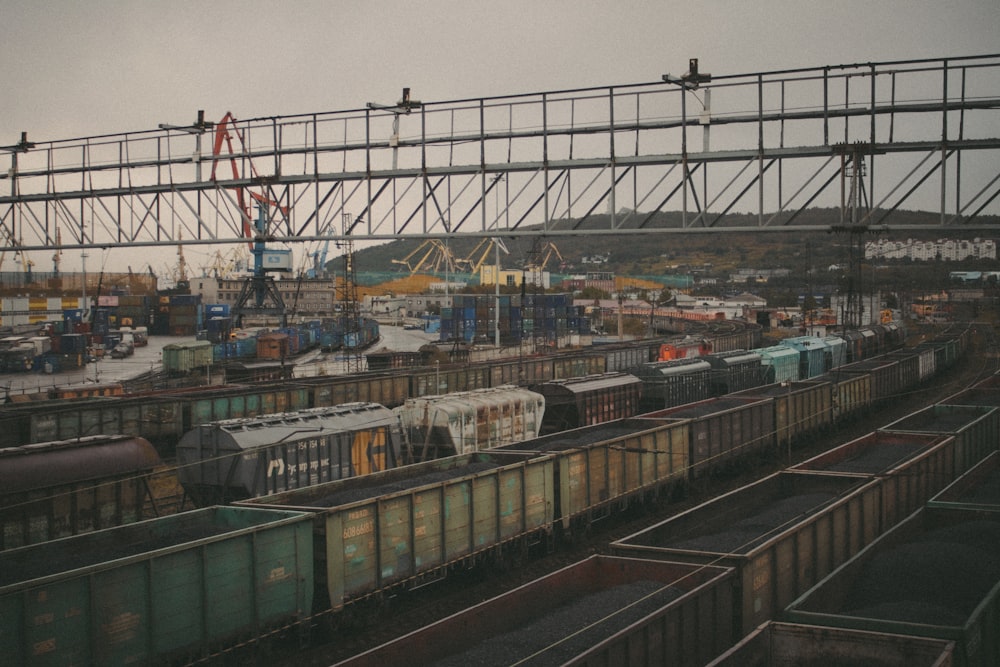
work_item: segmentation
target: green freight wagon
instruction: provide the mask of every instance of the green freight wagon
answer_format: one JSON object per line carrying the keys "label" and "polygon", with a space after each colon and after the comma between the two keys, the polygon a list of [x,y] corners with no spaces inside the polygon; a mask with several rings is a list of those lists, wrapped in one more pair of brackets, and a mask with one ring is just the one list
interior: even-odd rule
{"label": "green freight wagon", "polygon": [[165,371],[173,373],[187,373],[193,371],[200,371],[212,366],[213,362],[212,343],[208,341],[198,340],[194,341],[186,341],[165,345],[162,350],[162,363]]}
{"label": "green freight wagon", "polygon": [[[498,553],[507,545],[515,547],[546,539],[553,531],[555,504],[553,458],[548,456],[489,451],[444,458],[243,501],[237,505],[317,512],[317,583],[325,581],[331,609],[338,609],[348,602],[399,586],[414,585],[445,574],[450,567],[489,553]],[[325,601],[317,603],[318,610],[325,607]]]}
{"label": "green freight wagon", "polygon": [[630,418],[569,430],[501,448],[501,451],[529,451],[540,455],[553,455],[558,488],[556,518],[564,530],[585,530],[592,521],[628,504],[657,496],[669,497],[675,486],[682,486],[687,481],[690,468],[689,444],[691,424],[690,420],[659,420],[644,418]]}
{"label": "green freight wagon", "polygon": [[312,526],[309,514],[217,506],[6,551],[0,554],[0,651],[8,665],[39,666],[144,664],[192,660],[278,628],[295,625],[310,615],[313,595]]}

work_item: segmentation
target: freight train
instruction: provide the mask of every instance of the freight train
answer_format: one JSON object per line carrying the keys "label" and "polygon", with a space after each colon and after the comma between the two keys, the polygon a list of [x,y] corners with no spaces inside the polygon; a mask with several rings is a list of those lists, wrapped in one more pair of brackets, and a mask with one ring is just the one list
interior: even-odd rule
{"label": "freight train", "polygon": [[[1000,637],[993,622],[1000,600],[996,584],[1000,573],[991,557],[982,557],[975,576],[954,564],[1000,546],[1000,508],[995,491],[997,434],[1000,429],[1000,391],[982,388],[1000,386],[997,375],[979,384],[975,399],[964,392],[784,471],[729,493],[612,544],[610,556],[594,556],[337,664],[387,667],[422,662],[456,666],[499,655],[502,664],[656,664],[703,665],[733,646],[722,665],[780,664],[769,657],[787,653],[787,647],[762,645],[759,634],[747,644],[740,639],[782,614],[803,625],[783,625],[780,642],[792,635],[800,653],[787,655],[792,663],[811,657],[846,664],[937,664],[991,665],[1000,660]],[[847,610],[857,598],[879,604],[860,613]],[[659,603],[642,606],[654,594]]]}
{"label": "freight train", "polygon": [[493,448],[537,437],[545,408],[544,396],[526,389],[508,386],[407,400],[403,406],[390,410],[376,403],[353,403],[202,424],[183,436],[177,446],[178,478],[186,493],[197,506],[210,506],[368,474],[422,461]]}
{"label": "freight train", "polygon": [[[180,437],[200,424],[218,420],[252,417],[275,412],[287,412],[351,402],[374,402],[394,409],[410,398],[510,385],[530,386],[552,380],[619,371],[628,372],[655,359],[662,339],[625,344],[603,345],[579,351],[473,363],[455,363],[342,376],[329,376],[201,388],[172,389],[124,395],[114,400],[60,400],[47,402],[44,412],[27,406],[8,404],[0,408],[0,447],[76,438],[101,433],[126,433],[149,439],[168,458]],[[870,344],[848,352],[846,360],[855,361],[898,348],[902,343],[901,331],[880,325],[866,330]],[[728,327],[711,340],[718,352],[756,349],[761,343],[760,327],[750,324],[740,327]],[[653,408],[688,402],[709,395],[707,386],[701,395],[687,390],[688,378],[677,378],[684,392],[668,404],[658,403]],[[762,381],[769,377],[764,371]]]}
{"label": "freight train", "polygon": [[[322,521],[328,551],[322,557],[331,608],[337,609],[352,601],[437,576],[450,567],[483,558],[488,552],[522,548],[525,542],[547,542],[556,534],[570,534],[586,529],[595,519],[618,512],[631,505],[671,497],[676,490],[692,483],[710,483],[716,473],[757,457],[782,455],[778,433],[805,435],[808,429],[832,427],[834,413],[844,420],[852,415],[831,410],[838,388],[815,392],[829,401],[826,407],[788,395],[745,401],[738,405],[724,397],[716,407],[699,406],[701,413],[675,418],[654,413],[560,433],[475,454],[447,458],[244,501],[240,505],[316,512]],[[930,345],[965,348],[966,334]],[[804,409],[816,410],[819,422],[799,418]],[[705,440],[727,434],[723,442],[708,444]],[[915,386],[900,384],[897,395]],[[854,403],[856,411],[872,405]],[[787,426],[784,432],[774,427],[779,422]],[[852,375],[845,379],[852,386],[857,377]]]}
{"label": "freight train", "polygon": [[[591,374],[626,370],[651,360],[660,341],[642,341],[634,344],[606,345],[583,351],[471,363],[451,363],[378,372],[225,385],[224,390],[217,387],[170,389],[127,394],[115,400],[48,400],[45,411],[9,403],[0,408],[0,447],[68,439],[103,433],[128,433],[149,439],[168,457],[179,439],[198,425],[212,421],[259,416],[271,412],[286,412],[359,401],[379,403],[389,408],[400,407],[409,398],[510,385],[523,385]],[[206,341],[191,341],[173,352],[164,351],[164,359],[176,354],[176,367],[192,370],[210,365],[211,344]],[[747,348],[759,345],[760,329],[754,324],[736,331],[727,330],[720,337],[719,346],[737,345]]]}
{"label": "freight train", "polygon": [[[278,625],[303,623],[311,616],[445,575],[452,568],[523,551],[533,543],[545,544],[636,503],[668,499],[676,489],[690,483],[710,484],[717,467],[737,463],[699,445],[700,435],[741,424],[747,431],[728,445],[735,458],[780,454],[778,423],[803,434],[794,412],[807,406],[788,393],[679,419],[653,414],[580,429],[503,448],[445,458],[244,501],[231,507],[201,510],[0,553],[0,571],[23,572],[24,563],[45,564],[45,571],[9,576],[0,585],[0,603],[6,618],[19,619],[0,642],[8,653],[27,665],[39,663],[32,647],[51,646],[55,655],[78,661],[106,653],[141,660],[198,656],[227,643],[268,634]],[[941,362],[933,373],[944,371],[966,351],[969,333],[925,344]],[[872,376],[835,374],[815,384],[846,382],[860,399],[852,403],[854,411],[872,406],[876,393],[856,390],[856,382],[871,387]],[[829,404],[816,406],[820,427],[851,416],[851,410],[833,408],[841,389],[829,387]],[[168,587],[143,585],[165,580],[207,583],[181,602]],[[179,526],[207,513],[221,526],[175,536]],[[48,614],[55,599],[67,599],[80,615]],[[237,596],[213,588],[220,573],[241,581],[224,590],[241,591]],[[295,535],[272,538],[261,533],[272,522]],[[897,396],[912,388],[912,376],[897,373]],[[72,563],[46,558],[56,552],[75,554]],[[131,632],[117,632],[115,619],[130,619]],[[180,613],[198,599],[198,614]],[[862,486],[879,483],[877,475],[857,482]],[[269,518],[257,508],[282,508]],[[793,412],[784,422],[775,415],[790,408]],[[187,616],[192,628],[180,628],[179,621]],[[956,468],[935,473],[956,474]],[[131,543],[125,555],[118,548]]]}
{"label": "freight train", "polygon": [[[767,397],[707,400],[737,391],[760,387],[767,376],[760,354],[738,350],[665,364],[705,364],[705,382],[692,382],[685,365],[667,379],[684,390],[670,393],[671,402],[654,393],[663,386],[659,379],[652,381],[654,400],[646,404],[639,398],[650,380],[630,373],[609,373],[546,382],[527,389],[506,385],[411,398],[395,409],[404,433],[404,453],[384,459],[389,467],[504,446],[534,438],[542,432],[545,421],[543,414],[549,414],[547,433],[634,416],[642,404],[646,411],[685,404],[698,413],[723,411],[723,405],[764,401]],[[193,495],[219,502],[268,494],[273,483],[287,483],[287,490],[314,483],[307,478],[267,479],[260,471],[287,463],[295,470],[296,460],[287,458],[284,451],[299,441],[311,439],[307,431],[293,438],[284,433],[284,415],[275,420],[265,416],[252,419],[255,436],[223,452],[215,443],[214,433],[231,428],[233,421],[205,423],[183,437],[180,443],[211,442],[211,446],[197,448],[197,456],[188,451],[184,469],[185,488],[194,487]],[[239,458],[257,461],[267,459],[258,469],[254,483],[243,484],[234,496],[233,476],[203,471],[197,461],[206,459],[213,470]],[[780,392],[807,399],[806,406],[813,409],[822,403],[814,395],[833,396],[824,384],[792,389],[788,382]],[[315,464],[324,470],[332,465],[337,473],[323,481],[348,477],[354,468],[337,464],[338,457],[321,459]],[[819,353],[816,371],[829,370],[828,344],[819,340],[805,347]],[[725,429],[721,440],[738,437],[746,431],[735,424]],[[643,369],[662,365],[654,362],[632,370],[640,376]],[[686,418],[687,413],[669,414],[672,419]],[[907,362],[903,360],[886,367],[893,369]],[[547,397],[559,397],[554,405],[548,404]],[[811,368],[810,364],[799,362],[799,369]],[[369,466],[369,470],[383,470],[386,466]],[[786,397],[780,396],[774,400],[783,405]],[[195,485],[192,475],[197,474],[201,481]],[[785,428],[781,435],[792,437]]]}
{"label": "freight train", "polygon": [[208,344],[180,345],[186,354],[163,355],[163,370],[169,374],[185,374],[218,365],[223,366],[248,360],[277,361],[291,360],[307,351],[317,348],[327,351],[340,350],[363,350],[376,343],[380,335],[378,322],[370,318],[360,318],[355,329],[346,329],[343,321],[325,320],[314,320],[301,325],[274,329],[254,328],[229,330],[226,318],[214,318],[208,321],[209,327],[200,341]]}
{"label": "freight train", "polygon": [[[856,440],[821,456],[856,468],[854,473],[808,471],[798,466],[738,489],[611,544],[609,555],[593,556],[338,663],[338,667],[401,667],[415,663],[440,665],[495,664],[680,665],[694,667],[773,666],[791,664],[984,667],[1000,662],[1000,631],[995,621],[1000,604],[1000,564],[994,556],[1000,544],[1000,499],[996,494],[998,408],[939,404],[913,416],[928,430],[914,433],[880,429],[861,440],[882,439],[878,445],[860,448]],[[991,451],[977,465],[967,470],[954,456],[959,439]],[[879,459],[887,445],[897,457]]]}
{"label": "freight train", "polygon": [[[491,375],[480,374],[484,367],[445,368],[428,372],[414,371],[410,377],[393,374],[369,374],[363,377],[309,378],[296,383],[186,390],[122,400],[48,401],[45,410],[23,413],[35,421],[38,434],[81,433],[77,438],[87,439],[102,433],[144,433],[150,440],[169,443],[169,456],[182,449],[180,477],[189,499],[201,506],[252,497],[453,454],[502,445],[581,426],[588,426],[636,415],[643,385],[635,375],[617,372],[544,382],[525,388],[506,386],[406,399],[411,386],[421,391],[443,386],[464,386],[526,369],[532,375],[575,373],[591,369],[595,356],[534,359],[517,367],[492,364]],[[830,420],[819,409],[834,399],[834,410],[847,414],[880,398],[862,378],[848,374],[833,383],[791,382],[757,389],[762,396],[773,395],[781,409],[777,411],[779,445],[799,437],[802,430]],[[709,395],[709,385],[679,374],[676,385],[681,388],[667,403],[658,398],[652,408],[704,401]],[[656,344],[606,349],[606,357],[596,357],[613,366],[634,364]],[[101,477],[102,460],[89,467],[85,459],[78,461],[77,473],[81,479]],[[728,360],[749,358],[744,352],[721,353]],[[875,386],[891,392],[896,386],[891,378]],[[885,372],[892,373],[907,361],[882,365]],[[396,405],[397,420],[393,423],[386,405]],[[361,413],[379,418],[369,421],[357,417]],[[135,514],[126,509],[123,516],[135,521]],[[670,363],[705,363],[704,359]],[[719,371],[727,375],[735,364]]]}

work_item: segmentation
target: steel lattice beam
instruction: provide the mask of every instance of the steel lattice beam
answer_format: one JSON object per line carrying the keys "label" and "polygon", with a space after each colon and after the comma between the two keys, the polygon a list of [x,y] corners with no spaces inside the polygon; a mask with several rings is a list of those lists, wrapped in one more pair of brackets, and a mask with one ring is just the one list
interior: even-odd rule
{"label": "steel lattice beam", "polygon": [[[863,223],[898,229],[893,214],[903,207],[939,211],[940,228],[994,229],[1000,193],[1000,55],[961,58],[873,63],[723,76],[687,88],[672,78],[650,83],[391,107],[377,106],[327,113],[236,121],[229,113],[217,125],[203,120],[186,127],[163,125],[152,131],[54,141],[21,141],[9,147],[10,168],[0,176],[0,238],[24,251],[64,248],[233,244],[247,242],[248,201],[269,201],[266,239],[283,242],[496,236],[637,234],[747,231],[747,227],[727,227],[727,213],[753,211],[758,231],[808,230],[801,213],[811,206],[840,204],[837,184],[844,180],[842,155],[848,152],[867,163],[865,188],[875,205]],[[680,213],[680,224],[663,227],[662,212]],[[335,228],[344,215],[355,221],[349,231]],[[702,150],[689,150],[689,141],[700,136]],[[209,133],[216,133],[211,152],[203,147]]]}

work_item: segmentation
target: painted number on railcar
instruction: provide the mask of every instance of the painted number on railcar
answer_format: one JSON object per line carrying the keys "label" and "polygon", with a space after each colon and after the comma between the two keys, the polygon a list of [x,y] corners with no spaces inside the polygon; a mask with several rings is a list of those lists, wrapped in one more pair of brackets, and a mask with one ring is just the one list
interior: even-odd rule
{"label": "painted number on railcar", "polygon": [[374,522],[370,520],[355,524],[350,524],[344,528],[343,535],[344,539],[351,539],[365,535],[370,534],[374,532]]}

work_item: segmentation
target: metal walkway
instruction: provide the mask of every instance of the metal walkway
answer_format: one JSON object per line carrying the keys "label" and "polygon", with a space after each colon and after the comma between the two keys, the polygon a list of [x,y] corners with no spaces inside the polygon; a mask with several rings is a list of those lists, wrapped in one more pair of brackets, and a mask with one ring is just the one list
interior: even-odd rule
{"label": "metal walkway", "polygon": [[664,75],[652,83],[440,102],[418,102],[405,91],[400,101],[332,112],[239,120],[228,114],[213,123],[200,112],[192,124],[124,134],[35,142],[26,136],[6,148],[11,166],[0,175],[0,246],[24,250],[239,243],[252,236],[257,206],[267,209],[266,241],[390,240],[405,237],[432,239],[460,234],[478,237],[816,230],[800,216],[807,207],[836,208],[842,225],[893,228],[898,209],[935,210],[935,219],[921,228],[993,229],[1000,190],[1000,54],[962,58],[844,65],[713,77],[698,71],[694,60],[684,76]]}

